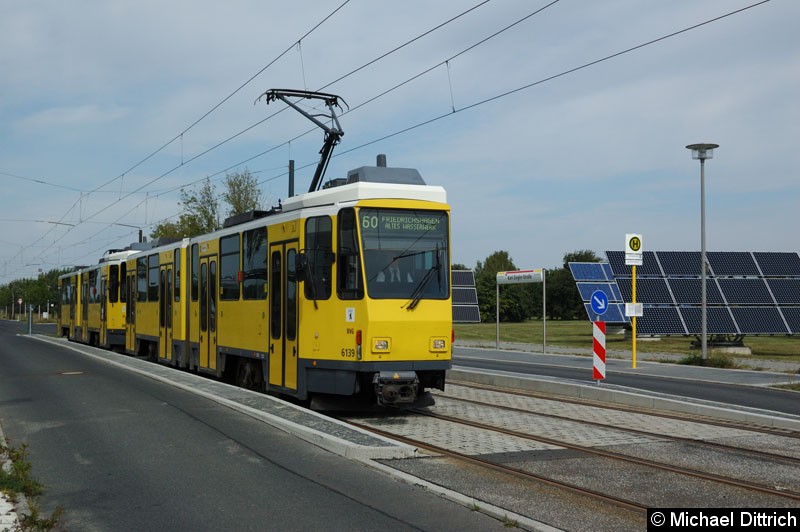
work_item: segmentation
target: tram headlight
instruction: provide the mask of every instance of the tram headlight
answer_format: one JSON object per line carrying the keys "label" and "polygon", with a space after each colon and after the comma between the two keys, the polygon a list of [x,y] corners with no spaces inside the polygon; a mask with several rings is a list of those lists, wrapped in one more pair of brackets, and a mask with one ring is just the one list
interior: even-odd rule
{"label": "tram headlight", "polygon": [[430,346],[430,351],[435,352],[442,352],[446,351],[447,347],[447,342],[446,338],[442,337],[433,337],[430,340],[429,348]]}
{"label": "tram headlight", "polygon": [[372,352],[377,353],[388,353],[391,348],[391,343],[389,338],[373,338],[372,343]]}

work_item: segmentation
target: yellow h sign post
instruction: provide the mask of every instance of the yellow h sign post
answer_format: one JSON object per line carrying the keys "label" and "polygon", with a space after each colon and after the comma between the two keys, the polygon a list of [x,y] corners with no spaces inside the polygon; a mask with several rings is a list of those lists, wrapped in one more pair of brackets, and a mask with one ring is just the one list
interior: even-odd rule
{"label": "yellow h sign post", "polygon": [[626,308],[626,315],[631,316],[632,324],[632,368],[636,369],[636,351],[637,331],[636,320],[638,315],[641,315],[641,305],[637,306],[636,299],[636,267],[643,264],[643,243],[642,235],[638,234],[626,234],[625,255],[625,264],[631,266],[632,270],[632,304],[630,310]]}

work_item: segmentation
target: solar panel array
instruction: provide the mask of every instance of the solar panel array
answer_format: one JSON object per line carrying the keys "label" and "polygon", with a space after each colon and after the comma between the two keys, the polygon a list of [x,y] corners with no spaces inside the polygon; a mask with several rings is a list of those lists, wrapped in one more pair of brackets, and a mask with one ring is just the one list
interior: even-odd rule
{"label": "solar panel array", "polygon": [[[602,321],[614,324],[620,324],[629,323],[629,318],[625,317],[623,293],[615,280],[610,263],[586,262],[573,262],[568,264],[576,283],[590,321]],[[605,313],[600,315],[594,312],[590,302],[592,294],[599,290],[606,294],[609,304]]]}
{"label": "solar panel array", "polygon": [[[707,330],[709,334],[732,335],[789,335],[800,334],[800,254],[784,252],[708,252],[706,293],[707,305]],[[637,331],[641,334],[668,335],[697,335],[701,333],[701,252],[650,251],[643,253],[643,265],[636,268],[637,302],[643,303],[643,316],[637,319]],[[606,251],[612,275],[624,301],[632,301],[632,268],[625,265],[624,251]],[[576,278],[580,289],[581,279]]]}
{"label": "solar panel array", "polygon": [[479,323],[481,321],[474,275],[473,271],[469,270],[452,270],[452,277],[453,292],[452,303],[453,323]]}

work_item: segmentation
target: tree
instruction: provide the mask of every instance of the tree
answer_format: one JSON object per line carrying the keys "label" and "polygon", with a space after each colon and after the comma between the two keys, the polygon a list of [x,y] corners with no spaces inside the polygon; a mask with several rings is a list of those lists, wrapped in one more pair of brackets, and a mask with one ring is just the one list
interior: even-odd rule
{"label": "tree", "polygon": [[230,174],[226,174],[225,181],[226,190],[221,196],[230,207],[227,216],[233,216],[259,209],[262,203],[261,193],[256,178],[246,169],[242,172],[237,172]]}
{"label": "tree", "polygon": [[40,275],[35,279],[17,279],[6,285],[0,285],[0,311],[9,315],[15,315],[21,311],[17,303],[17,299],[23,299],[23,307],[28,308],[32,306],[34,313],[49,311],[48,305],[53,304],[53,309],[57,308],[59,303],[58,278],[61,274],[66,273],[68,269],[54,269]]}
{"label": "tree", "polygon": [[151,238],[166,237],[175,237],[180,238],[196,236],[215,231],[221,227],[218,214],[219,206],[216,196],[214,187],[208,176],[202,186],[198,190],[181,188],[181,200],[178,204],[182,206],[182,211],[177,222],[165,222],[158,224],[151,233]]}
{"label": "tree", "polygon": [[184,231],[180,228],[176,222],[166,221],[156,225],[150,235],[152,239],[163,237],[166,238],[182,238],[185,236]]}
{"label": "tree", "polygon": [[182,227],[188,234],[184,236],[195,236],[215,231],[221,227],[218,214],[219,206],[215,192],[215,188],[208,177],[198,191],[181,189],[181,203],[184,211],[179,217],[178,225]]}
{"label": "tree", "polygon": [[[475,269],[476,285],[482,322],[496,321],[496,278],[497,272],[517,270],[507,251],[498,251],[490,255],[482,264],[479,260]],[[524,285],[511,285],[503,287],[500,291],[500,321],[520,322],[528,317],[526,310]]]}
{"label": "tree", "polygon": [[[203,234],[208,233],[220,228],[219,209],[215,188],[208,177],[199,189],[181,189],[181,201],[182,211],[177,222],[167,221],[157,224],[149,236],[154,239],[160,237],[180,238],[197,236]],[[225,190],[222,194],[222,198],[228,205],[227,216],[232,216],[259,209],[263,202],[257,180],[246,168],[244,171],[227,174],[224,182]]]}

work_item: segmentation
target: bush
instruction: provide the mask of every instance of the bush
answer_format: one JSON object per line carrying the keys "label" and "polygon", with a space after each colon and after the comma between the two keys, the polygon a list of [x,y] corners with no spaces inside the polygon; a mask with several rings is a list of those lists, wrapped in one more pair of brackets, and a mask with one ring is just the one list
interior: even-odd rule
{"label": "bush", "polygon": [[[734,359],[731,355],[723,353],[712,353],[714,352],[708,354],[708,355],[705,365],[707,367],[724,368],[729,369],[737,367]],[[699,366],[703,366],[702,354],[697,353],[686,356],[678,361],[679,364]]]}

